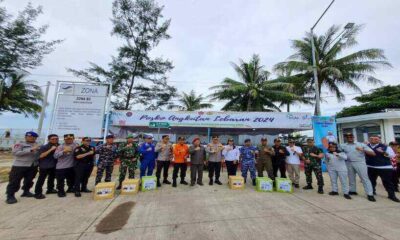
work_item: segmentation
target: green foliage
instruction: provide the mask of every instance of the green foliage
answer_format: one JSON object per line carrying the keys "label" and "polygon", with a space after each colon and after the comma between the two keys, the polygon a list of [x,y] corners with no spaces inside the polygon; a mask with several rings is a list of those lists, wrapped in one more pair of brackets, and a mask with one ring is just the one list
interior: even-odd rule
{"label": "green foliage", "polygon": [[112,83],[114,96],[112,102],[115,109],[120,109],[125,110],[130,109],[135,104],[139,104],[153,110],[172,104],[171,99],[176,96],[176,88],[168,86],[165,74],[173,68],[171,61],[160,58],[152,58],[150,53],[152,49],[158,45],[161,40],[170,38],[167,32],[171,20],[161,21],[163,17],[161,13],[163,9],[153,0],[114,0],[112,11],[113,17],[111,20],[113,24],[113,28],[111,34],[123,40],[123,45],[119,47],[117,56],[113,57],[107,68],[104,68],[94,63],[90,63],[90,68],[83,70],[77,70],[69,69],[74,75],[89,81],[99,83]]}
{"label": "green foliage", "polygon": [[357,106],[353,106],[342,109],[336,116],[339,117],[346,117],[381,112],[385,109],[394,108],[400,108],[400,85],[392,86],[388,85],[374,90],[371,93],[362,95],[353,99],[362,104]]}
{"label": "green foliage", "polygon": [[279,107],[274,103],[284,101],[284,99],[299,100],[298,96],[290,92],[294,85],[278,80],[269,80],[270,73],[260,64],[260,60],[258,55],[253,55],[251,59],[248,63],[241,60],[239,64],[231,63],[240,80],[236,80],[229,78],[224,79],[221,84],[210,88],[212,90],[216,91],[209,96],[214,100],[228,100],[227,104],[221,110],[242,111],[280,111]]}
{"label": "green foliage", "polygon": [[275,65],[274,70],[280,72],[290,72],[294,74],[286,78],[295,78],[300,79],[300,87],[305,90],[305,95],[315,98],[311,45],[311,37],[314,38],[319,86],[320,91],[322,87],[326,88],[335,95],[338,101],[345,101],[345,96],[342,91],[342,88],[351,89],[361,93],[361,91],[357,84],[358,81],[365,81],[371,84],[381,83],[381,81],[373,76],[375,70],[381,67],[391,67],[390,63],[387,62],[383,50],[375,48],[357,51],[344,56],[342,56],[344,51],[349,49],[357,44],[356,37],[363,26],[357,25],[343,33],[339,33],[340,27],[333,25],[324,35],[318,36],[312,36],[308,32],[302,40],[292,40],[292,48],[296,51],[293,55],[289,57],[288,61],[282,62]]}
{"label": "green foliage", "polygon": [[172,105],[168,108],[171,109],[175,108],[180,110],[181,111],[194,111],[206,108],[210,108],[214,105],[208,103],[204,103],[205,97],[202,96],[202,94],[198,95],[197,96],[194,90],[193,90],[188,94],[184,92],[183,92],[178,101],[179,101],[180,105]]}
{"label": "green foliage", "polygon": [[35,117],[39,117],[37,113],[41,111],[41,106],[40,104],[43,98],[42,92],[39,86],[38,86],[32,81],[28,81],[24,80],[25,75],[21,74],[13,73],[8,73],[9,84],[5,85],[2,94],[0,102],[0,112],[7,111],[23,114],[26,116],[31,115]]}
{"label": "green foliage", "polygon": [[5,7],[0,7],[0,112],[9,111],[16,113],[22,113],[26,115],[33,115],[35,118],[42,108],[38,104],[42,97],[39,87],[33,82],[28,82],[23,79],[29,70],[41,65],[44,56],[52,52],[57,44],[62,40],[48,41],[42,40],[42,36],[46,33],[48,26],[46,25],[38,27],[34,26],[38,16],[43,12],[40,6],[35,8],[30,3],[23,10],[15,17],[7,13]]}

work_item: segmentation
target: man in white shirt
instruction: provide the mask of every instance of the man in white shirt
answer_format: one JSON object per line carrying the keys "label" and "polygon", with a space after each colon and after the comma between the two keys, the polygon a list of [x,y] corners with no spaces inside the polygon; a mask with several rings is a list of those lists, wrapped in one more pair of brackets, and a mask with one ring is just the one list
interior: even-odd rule
{"label": "man in white shirt", "polygon": [[297,189],[299,185],[300,174],[299,176],[300,170],[300,157],[301,157],[303,153],[301,148],[297,146],[295,146],[295,144],[294,140],[290,139],[289,138],[288,144],[290,145],[286,147],[286,148],[289,153],[289,154],[286,159],[287,165],[287,170],[289,174],[289,177],[292,182]]}

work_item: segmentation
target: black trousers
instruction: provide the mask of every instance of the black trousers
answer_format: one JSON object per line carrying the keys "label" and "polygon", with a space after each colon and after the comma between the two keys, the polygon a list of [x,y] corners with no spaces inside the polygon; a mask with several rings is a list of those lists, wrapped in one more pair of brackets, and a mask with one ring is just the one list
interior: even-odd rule
{"label": "black trousers", "polygon": [[275,177],[277,177],[278,169],[280,172],[280,177],[282,178],[286,178],[286,162],[283,160],[282,160],[278,162],[273,162],[273,173]]}
{"label": "black trousers", "polygon": [[29,191],[29,190],[33,185],[33,180],[35,177],[37,173],[37,168],[36,166],[26,167],[12,166],[11,170],[9,174],[9,182],[7,186],[6,193],[8,195],[14,195],[20,188],[21,180],[24,179],[22,189],[25,191]]}
{"label": "black trousers", "polygon": [[74,183],[74,191],[79,192],[79,191],[87,189],[87,184],[93,169],[93,164],[82,163],[78,163],[74,168],[74,176],[75,174]]}
{"label": "black trousers", "polygon": [[187,167],[187,163],[174,163],[173,176],[173,180],[177,180],[176,179],[178,175],[178,171],[180,170],[180,175],[181,181],[183,181],[186,175]]}
{"label": "black trousers", "polygon": [[236,176],[238,164],[234,164],[234,161],[225,161],[226,167],[227,167],[228,177],[231,176]]}
{"label": "black trousers", "polygon": [[381,178],[383,185],[388,193],[389,198],[390,197],[395,196],[395,188],[392,179],[393,169],[379,169],[368,167],[368,175],[372,185],[374,193],[376,190],[377,180],[378,176]]}
{"label": "black trousers", "polygon": [[35,188],[35,194],[42,194],[43,190],[43,186],[46,179],[47,177],[47,190],[54,190],[55,174],[56,169],[54,168],[40,168],[39,171],[39,176],[36,183]]}
{"label": "black trousers", "polygon": [[221,168],[221,162],[210,162],[209,160],[208,164],[208,168],[210,181],[211,179],[212,181],[215,173],[215,180],[219,180]]}
{"label": "black trousers", "polygon": [[161,172],[163,169],[163,178],[165,181],[168,177],[168,172],[170,164],[170,161],[161,161],[157,160],[157,164],[156,175],[157,179],[159,180],[161,176]]}
{"label": "black trousers", "polygon": [[399,190],[398,186],[399,182],[399,179],[397,173],[397,169],[394,169],[392,175],[392,181],[394,185],[395,191],[398,191]]}
{"label": "black trousers", "polygon": [[56,169],[57,186],[57,190],[61,193],[63,193],[66,191],[64,190],[65,180],[66,180],[69,191],[70,190],[74,189],[74,168],[72,167],[70,168],[60,169]]}

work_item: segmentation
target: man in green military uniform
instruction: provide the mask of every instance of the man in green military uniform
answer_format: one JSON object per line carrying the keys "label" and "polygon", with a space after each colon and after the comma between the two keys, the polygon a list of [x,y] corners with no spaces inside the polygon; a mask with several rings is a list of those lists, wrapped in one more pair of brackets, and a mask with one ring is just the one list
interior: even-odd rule
{"label": "man in green military uniform", "polygon": [[307,146],[303,149],[305,161],[305,166],[304,164],[306,178],[307,186],[306,186],[302,188],[306,190],[313,189],[312,184],[312,173],[313,171],[317,179],[318,189],[318,193],[323,194],[323,185],[324,185],[321,166],[321,159],[322,159],[324,155],[322,150],[316,146],[315,147],[314,140],[312,139],[308,139],[307,142]]}
{"label": "man in green military uniform", "polygon": [[138,147],[137,143],[134,141],[136,137],[135,137],[131,134],[127,136],[127,141],[126,143],[122,143],[119,148],[118,151],[120,158],[120,168],[119,185],[117,188],[118,190],[121,189],[122,183],[125,179],[126,173],[128,170],[129,179],[133,179],[135,174],[134,172],[136,168],[137,162],[139,158],[140,153],[139,155]]}

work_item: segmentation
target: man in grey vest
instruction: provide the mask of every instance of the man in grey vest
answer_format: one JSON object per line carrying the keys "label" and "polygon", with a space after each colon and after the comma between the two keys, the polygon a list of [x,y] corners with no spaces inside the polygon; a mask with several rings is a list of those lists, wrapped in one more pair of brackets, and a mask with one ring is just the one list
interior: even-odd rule
{"label": "man in grey vest", "polygon": [[364,190],[367,195],[368,200],[374,202],[376,201],[373,195],[373,190],[371,182],[368,176],[368,172],[365,155],[368,154],[373,154],[373,152],[367,145],[363,143],[355,142],[353,133],[346,133],[345,136],[347,142],[340,145],[341,150],[346,153],[347,157],[346,163],[348,171],[349,185],[350,189],[349,194],[352,195],[357,195],[356,186],[356,173],[360,178],[364,187]]}
{"label": "man in grey vest", "polygon": [[9,181],[6,192],[7,196],[6,203],[11,204],[18,203],[15,197],[15,193],[19,190],[21,180],[24,179],[24,184],[22,188],[24,192],[20,197],[35,197],[29,190],[33,185],[33,180],[37,172],[37,169],[39,153],[38,151],[40,147],[36,142],[38,134],[34,132],[26,132],[25,137],[25,141],[18,143],[13,146],[12,152],[14,156],[14,161],[11,170],[9,174]]}

